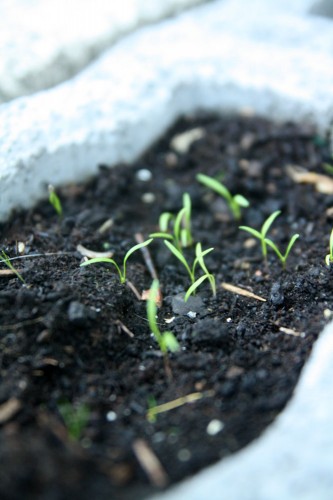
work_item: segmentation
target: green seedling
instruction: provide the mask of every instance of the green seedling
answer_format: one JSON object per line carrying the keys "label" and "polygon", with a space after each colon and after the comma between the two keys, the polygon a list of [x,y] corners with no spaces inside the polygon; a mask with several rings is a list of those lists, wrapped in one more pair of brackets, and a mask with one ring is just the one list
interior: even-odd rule
{"label": "green seedling", "polygon": [[[161,238],[169,240],[179,249],[188,247],[193,244],[193,239],[191,231],[191,214],[192,208],[191,203],[191,199],[188,193],[183,193],[183,206],[176,216],[169,212],[162,213],[159,219],[159,232],[153,233],[149,236],[155,238]],[[173,231],[170,233],[170,227],[173,223]]]}
{"label": "green seedling", "polygon": [[263,224],[260,231],[258,231],[248,226],[239,226],[239,229],[249,232],[251,235],[255,237],[261,241],[262,253],[265,260],[267,260],[267,245],[265,240],[267,233],[275,219],[278,217],[281,212],[282,211],[278,210],[271,214],[266,220]]}
{"label": "green seedling", "polygon": [[241,216],[241,209],[249,207],[249,201],[243,196],[239,194],[233,195],[230,192],[222,183],[215,179],[211,177],[204,174],[199,173],[196,177],[200,183],[216,192],[226,200],[231,211],[233,215],[236,220],[240,220]]}
{"label": "green seedling", "polygon": [[290,240],[285,253],[284,255],[282,254],[276,245],[272,240],[265,238],[265,243],[271,247],[276,254],[280,260],[282,264],[282,268],[285,269],[286,265],[286,262],[290,252],[294,244],[299,237],[299,234],[294,234]]}
{"label": "green seedling", "polygon": [[126,254],[123,260],[122,269],[119,266],[114,259],[106,257],[101,257],[93,258],[80,264],[81,267],[97,263],[105,263],[112,264],[116,269],[118,273],[120,280],[122,284],[126,282],[126,267],[128,258],[136,251],[150,244],[154,240],[152,239],[147,240],[132,247]]}
{"label": "green seedling", "polygon": [[0,261],[4,263],[17,277],[24,285],[26,283],[24,279],[17,269],[13,266],[9,257],[4,251],[1,251],[0,257]]}
{"label": "green seedling", "polygon": [[276,244],[270,239],[266,237],[267,233],[275,219],[278,217],[281,212],[278,210],[271,214],[266,220],[262,226],[260,232],[250,227],[246,226],[240,226],[239,228],[248,232],[252,235],[257,238],[261,241],[262,251],[263,257],[267,262],[267,245],[272,248],[280,260],[282,264],[283,269],[285,269],[287,259],[292,248],[294,244],[299,237],[299,234],[293,235],[288,244],[285,254],[282,254]]}
{"label": "green seedling", "polygon": [[57,214],[59,218],[61,218],[63,214],[62,205],[60,200],[53,186],[53,185],[50,184],[48,187],[49,195],[49,201],[50,203],[53,207]]}
{"label": "green seedling", "polygon": [[[191,267],[187,262],[182,252],[180,252],[169,240],[164,240],[164,243],[177,259],[182,263],[189,275],[191,280],[191,285],[186,293],[185,297],[185,301],[188,300],[189,296],[194,293],[204,280],[208,279],[210,283],[212,291],[214,296],[216,295],[216,290],[215,279],[213,275],[209,272],[206,266],[204,261],[204,257],[214,249],[210,248],[203,251],[202,248],[201,243],[197,243],[195,251],[196,256]],[[196,269],[199,264],[204,273],[204,275],[196,279]]]}
{"label": "green seedling", "polygon": [[163,355],[167,355],[168,351],[175,352],[179,350],[179,344],[173,333],[170,331],[168,331],[161,333],[157,324],[156,320],[157,308],[157,304],[159,293],[159,281],[155,279],[152,284],[147,302],[147,317],[150,328],[156,340]]}
{"label": "green seedling", "polygon": [[330,235],[329,246],[329,254],[327,254],[325,258],[325,263],[329,268],[333,261],[333,228]]}
{"label": "green seedling", "polygon": [[79,441],[82,436],[83,432],[87,425],[89,421],[90,415],[90,410],[85,404],[81,404],[76,406],[68,402],[63,402],[58,404],[58,409],[61,415],[66,426],[69,438],[73,441]]}

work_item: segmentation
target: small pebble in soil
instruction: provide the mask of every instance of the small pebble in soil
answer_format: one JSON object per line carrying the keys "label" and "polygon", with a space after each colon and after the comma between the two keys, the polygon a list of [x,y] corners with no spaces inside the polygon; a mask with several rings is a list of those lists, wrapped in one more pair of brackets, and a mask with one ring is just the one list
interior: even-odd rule
{"label": "small pebble in soil", "polygon": [[137,179],[143,182],[147,182],[152,179],[152,174],[150,170],[148,169],[141,169],[137,171],[136,175]]}
{"label": "small pebble in soil", "polygon": [[161,432],[157,432],[153,435],[152,440],[155,443],[160,443],[164,441],[165,441],[166,437],[165,433]]}
{"label": "small pebble in soil", "polygon": [[146,203],[147,204],[151,204],[155,202],[155,198],[156,198],[154,193],[149,192],[142,194],[142,202]]}
{"label": "small pebble in soil", "polygon": [[83,304],[77,301],[72,301],[69,306],[68,311],[68,320],[72,323],[78,326],[83,326],[85,325],[87,320],[92,318],[94,314],[94,312],[92,311]]}
{"label": "small pebble in soil", "polygon": [[224,427],[224,426],[223,422],[217,419],[212,419],[207,426],[206,431],[208,435],[213,436],[219,433]]}
{"label": "small pebble in soil", "polygon": [[281,284],[282,283],[276,282],[272,285],[270,293],[270,300],[273,305],[276,306],[282,305],[284,302],[284,296]]}
{"label": "small pebble in soil", "polygon": [[110,411],[106,414],[106,418],[108,422],[112,422],[116,420],[117,419],[117,415],[114,411]]}
{"label": "small pebble in soil", "polygon": [[191,319],[195,319],[197,315],[197,313],[193,311],[189,311],[187,314],[187,316]]}
{"label": "small pebble in soil", "polygon": [[198,296],[190,296],[186,302],[184,299],[185,295],[183,292],[172,297],[172,307],[173,313],[182,315],[186,315],[196,313],[200,313],[204,308],[202,299]]}
{"label": "small pebble in soil", "polygon": [[333,311],[332,311],[329,309],[325,309],[323,313],[325,318],[326,319],[330,319],[332,317],[333,313]]}

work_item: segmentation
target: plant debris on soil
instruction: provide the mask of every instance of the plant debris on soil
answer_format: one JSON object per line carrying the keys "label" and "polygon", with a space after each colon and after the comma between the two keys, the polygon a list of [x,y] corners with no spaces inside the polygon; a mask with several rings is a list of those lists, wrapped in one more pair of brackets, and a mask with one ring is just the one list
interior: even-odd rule
{"label": "plant debris on soil", "polygon": [[[329,160],[327,142],[309,126],[289,123],[278,125],[257,117],[184,117],[170,131],[132,166],[100,167],[98,176],[86,184],[70,185],[56,191],[62,203],[62,218],[47,200],[27,212],[17,213],[1,227],[0,249],[6,252],[25,284],[2,262],[0,266],[0,499],[140,499],[162,489],[241,449],[259,436],[285,406],[293,392],[303,366],[320,331],[332,316],[332,272],[325,262],[333,220],[333,193],[319,188],[333,181],[322,165]],[[148,325],[145,302],[138,297],[151,286],[152,276],[140,251],[133,254],[127,262],[127,284],[120,284],[115,268],[102,263],[80,268],[85,251],[109,252],[119,264],[139,233],[145,239],[158,229],[158,216],[164,211],[179,212],[185,191],[192,199],[192,231],[195,241],[215,249],[206,256],[206,266],[216,277],[217,293],[215,298],[205,281],[187,304],[181,298],[190,285],[187,272],[159,239],[147,246],[157,272],[163,298],[157,320],[160,331],[173,331],[181,350],[168,356],[172,378],[166,374],[164,360]],[[284,251],[293,233],[301,234],[289,256],[285,272],[275,254],[269,248],[267,264],[262,258],[260,242],[237,228],[243,224],[258,229],[275,210],[282,210],[269,231],[269,237]],[[242,221],[235,221],[223,199],[195,181],[200,172],[220,179],[233,194],[240,193],[250,201],[250,207],[242,210]],[[189,261],[193,261],[193,249],[186,249]]]}

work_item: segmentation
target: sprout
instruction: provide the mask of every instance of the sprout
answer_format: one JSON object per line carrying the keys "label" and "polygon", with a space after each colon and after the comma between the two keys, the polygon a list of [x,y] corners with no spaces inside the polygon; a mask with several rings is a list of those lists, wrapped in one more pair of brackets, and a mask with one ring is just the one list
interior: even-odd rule
{"label": "sprout", "polygon": [[[160,215],[159,222],[159,227],[160,231],[155,233],[150,234],[150,237],[155,238],[161,238],[169,240],[179,249],[191,246],[193,243],[193,239],[191,231],[191,199],[188,193],[183,193],[183,206],[176,216],[169,212],[164,212]],[[173,233],[169,232],[169,227],[173,222]]]}
{"label": "sprout", "polygon": [[265,238],[265,243],[269,245],[274,251],[280,260],[282,264],[284,270],[286,266],[286,262],[290,252],[294,244],[299,237],[299,234],[294,234],[290,240],[285,253],[284,255],[282,254],[276,245],[272,240]]}
{"label": "sprout", "polygon": [[63,214],[62,205],[60,200],[54,189],[53,185],[50,184],[48,187],[49,193],[49,201],[50,203],[53,207],[57,214],[59,218],[61,218]]}
{"label": "sprout", "polygon": [[155,338],[163,355],[164,359],[165,370],[168,377],[170,380],[172,376],[168,360],[168,351],[172,352],[176,352],[180,350],[179,344],[174,334],[170,331],[166,331],[162,333],[160,331],[156,321],[157,306],[157,302],[159,293],[159,281],[155,279],[152,284],[150,290],[149,296],[147,302],[147,317],[151,331]]}
{"label": "sprout", "polygon": [[89,265],[96,263],[108,263],[113,265],[116,269],[119,275],[120,283],[126,283],[126,266],[128,258],[137,250],[150,244],[153,240],[152,238],[147,240],[132,247],[126,254],[123,260],[122,270],[113,258],[101,257],[93,258],[84,262],[80,265],[81,267]]}
{"label": "sprout", "polygon": [[278,210],[271,214],[262,225],[260,232],[248,226],[239,226],[239,229],[249,232],[252,235],[257,238],[261,241],[262,251],[263,256],[266,261],[267,259],[267,245],[265,239],[268,231],[274,221],[282,211]]}
{"label": "sprout", "polygon": [[199,182],[216,192],[220,195],[226,200],[233,215],[236,220],[240,220],[241,216],[241,208],[247,208],[249,205],[249,201],[243,196],[239,194],[233,195],[230,192],[222,183],[215,179],[209,176],[199,173],[196,177]]}
{"label": "sprout", "polygon": [[267,233],[275,219],[280,215],[281,211],[278,210],[271,214],[266,220],[262,226],[260,232],[248,226],[239,226],[239,229],[244,230],[248,232],[252,235],[257,238],[261,241],[262,251],[263,256],[266,262],[267,260],[267,245],[272,248],[280,260],[282,264],[283,269],[285,269],[287,259],[292,248],[294,244],[299,237],[299,234],[293,235],[289,242],[285,254],[282,254],[276,244],[270,239],[266,237]]}
{"label": "sprout", "polygon": [[[187,292],[185,296],[185,302],[191,294],[195,292],[195,291],[205,279],[209,280],[214,297],[216,293],[215,277],[208,271],[204,261],[204,256],[211,252],[214,248],[210,248],[203,251],[201,243],[197,243],[195,251],[196,257],[191,267],[187,262],[185,257],[170,241],[164,240],[165,244],[174,255],[183,265],[187,271],[190,277],[191,281],[191,285]],[[195,272],[198,265],[200,266],[204,273],[204,275],[196,279]]]}

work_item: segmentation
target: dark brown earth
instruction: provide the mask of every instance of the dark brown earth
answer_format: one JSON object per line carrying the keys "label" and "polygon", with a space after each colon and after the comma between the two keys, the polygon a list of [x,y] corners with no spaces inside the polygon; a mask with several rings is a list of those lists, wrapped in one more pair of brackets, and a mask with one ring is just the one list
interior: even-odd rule
{"label": "dark brown earth", "polygon": [[[25,286],[17,277],[0,274],[0,496],[1,500],[126,499],[139,499],[159,489],[159,483],[173,484],[243,447],[259,436],[288,402],[316,338],[330,316],[332,300],[331,270],[324,266],[332,223],[333,194],[321,194],[313,184],[296,183],[288,174],[288,165],[296,165],[323,175],[322,163],[328,158],[326,141],[307,126],[288,123],[278,126],[258,118],[233,117],[226,119],[206,117],[183,119],[132,167],[101,168],[98,176],[86,185],[71,185],[59,191],[64,214],[61,222],[47,200],[29,212],[15,214],[11,221],[1,226],[1,249],[14,258],[24,242],[24,258],[11,261],[24,277]],[[140,231],[144,238],[157,229],[158,216],[164,211],[177,212],[181,207],[183,191],[190,194],[193,206],[193,236],[204,248],[215,247],[206,258],[207,268],[215,274],[218,292],[214,299],[208,285],[203,284],[196,295],[203,300],[195,315],[176,314],[174,297],[190,286],[187,274],[175,258],[169,254],[160,239],[148,247],[159,275],[164,300],[157,317],[161,331],[172,330],[182,349],[169,357],[173,380],[166,377],[163,360],[147,323],[145,302],[139,300],[127,285],[121,285],[113,267],[102,264],[79,268],[82,256],[77,250],[78,243],[96,251],[112,250],[118,263],[135,242],[134,235]],[[258,228],[273,211],[282,210],[268,234],[283,250],[294,232],[300,234],[283,271],[277,257],[270,251],[267,267],[263,261],[259,244],[239,228],[222,199],[196,182],[195,175],[199,172],[221,177],[232,193],[242,193],[252,205],[244,211],[241,223]],[[152,280],[140,250],[128,260],[128,279],[140,293],[150,287]],[[187,153],[178,154],[169,146],[172,136],[195,127],[202,127],[206,135],[193,143]],[[198,392],[203,398],[160,413],[154,422],[147,420],[148,405],[168,402]],[[69,438],[74,429],[62,415],[65,402],[75,412],[86,408],[86,420],[79,427],[77,440]],[[142,442],[158,460],[163,475],[143,470]],[[245,297],[221,288],[222,282],[238,286],[267,300]],[[139,180],[139,170],[148,169],[152,175],[150,180]],[[110,227],[100,229],[111,218]],[[188,249],[189,261],[194,249]]]}

